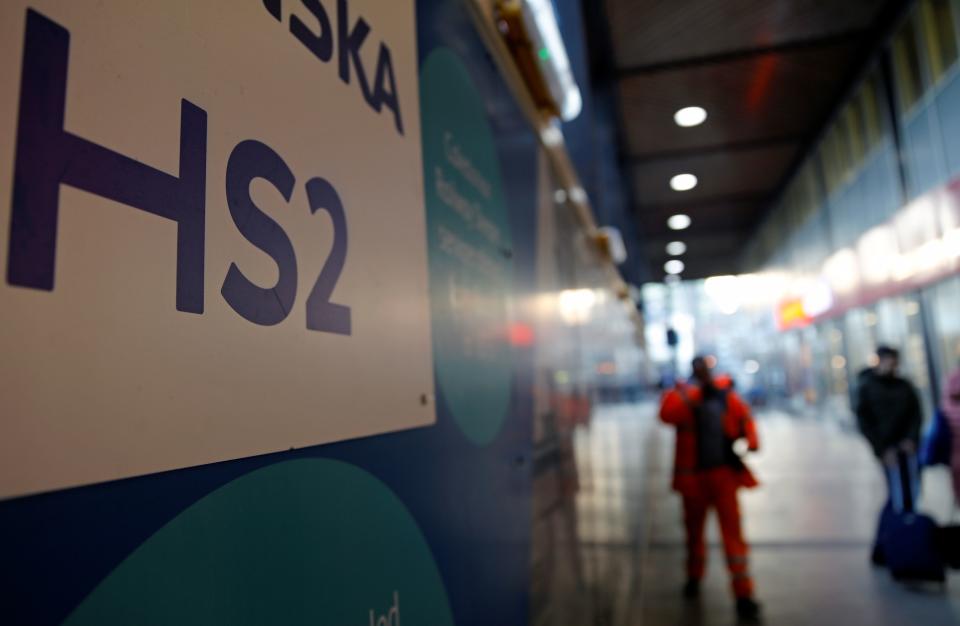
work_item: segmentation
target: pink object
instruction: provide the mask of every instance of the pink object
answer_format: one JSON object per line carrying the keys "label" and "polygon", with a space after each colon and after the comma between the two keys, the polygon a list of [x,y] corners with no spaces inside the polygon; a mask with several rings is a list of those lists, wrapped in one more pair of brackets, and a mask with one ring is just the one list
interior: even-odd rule
{"label": "pink object", "polygon": [[952,437],[952,448],[951,463],[954,493],[958,503],[960,503],[960,367],[948,375],[944,385],[941,407],[950,426]]}

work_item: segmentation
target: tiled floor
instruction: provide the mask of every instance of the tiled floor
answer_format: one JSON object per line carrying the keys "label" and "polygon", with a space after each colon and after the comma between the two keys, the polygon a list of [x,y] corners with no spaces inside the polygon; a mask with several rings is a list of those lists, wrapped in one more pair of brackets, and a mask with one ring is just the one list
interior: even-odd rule
{"label": "tiled floor", "polygon": [[[830,422],[803,420],[770,411],[760,418],[764,450],[750,462],[763,482],[761,489],[741,493],[746,532],[752,546],[751,563],[767,623],[779,626],[822,625],[960,625],[960,576],[951,580],[945,591],[914,591],[893,583],[886,572],[872,569],[867,563],[870,542],[883,493],[882,479],[871,455],[855,433],[844,432]],[[577,498],[577,524],[586,589],[592,593],[596,624],[657,626],[694,624],[706,626],[735,623],[715,521],[710,522],[711,562],[701,601],[692,604],[681,599],[684,551],[678,498],[668,490],[673,433],[655,421],[653,405],[624,405],[599,408],[589,429],[577,434],[576,449],[581,488]],[[933,473],[925,478],[925,507],[943,521],[951,515],[947,476]]]}

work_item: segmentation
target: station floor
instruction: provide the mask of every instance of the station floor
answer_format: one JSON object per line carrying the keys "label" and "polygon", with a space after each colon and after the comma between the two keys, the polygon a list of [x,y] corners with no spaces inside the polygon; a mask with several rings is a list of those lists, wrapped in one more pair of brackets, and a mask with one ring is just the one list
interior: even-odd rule
{"label": "station floor", "polygon": [[[764,605],[764,623],[779,626],[810,625],[960,625],[960,576],[952,575],[945,589],[908,589],[893,582],[886,571],[872,568],[868,562],[871,539],[884,492],[880,470],[859,435],[834,420],[794,417],[770,410],[759,415],[763,450],[749,461],[763,484],[759,489],[741,492],[741,503],[759,601]],[[669,490],[674,433],[656,420],[653,404],[607,405],[596,409],[592,423],[574,434],[574,447],[579,475],[575,527],[579,538],[583,595],[590,608],[578,607],[566,613],[571,623],[637,626],[710,626],[736,623],[715,517],[708,522],[710,561],[701,599],[693,603],[682,599],[684,547],[679,498]],[[924,508],[942,523],[954,516],[947,473],[934,471],[924,476]]]}

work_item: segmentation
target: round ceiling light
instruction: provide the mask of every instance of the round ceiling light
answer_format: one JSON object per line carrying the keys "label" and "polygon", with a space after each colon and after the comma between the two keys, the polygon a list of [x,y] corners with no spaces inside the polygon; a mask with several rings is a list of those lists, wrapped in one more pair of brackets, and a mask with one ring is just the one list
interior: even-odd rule
{"label": "round ceiling light", "polygon": [[683,230],[687,228],[691,225],[692,221],[688,215],[682,214],[677,214],[670,217],[667,221],[668,227],[674,230]]}
{"label": "round ceiling light", "polygon": [[685,266],[683,262],[674,258],[673,260],[667,261],[664,265],[664,269],[667,274],[676,275],[682,273],[685,268]]}
{"label": "round ceiling light", "polygon": [[666,247],[666,251],[669,255],[674,256],[678,256],[682,255],[686,252],[687,248],[686,244],[681,241],[673,241],[668,243]]}
{"label": "round ceiling light", "polygon": [[688,173],[681,173],[672,177],[670,181],[670,187],[674,190],[680,192],[691,190],[697,186],[698,180],[695,175]]}
{"label": "round ceiling light", "polygon": [[676,124],[681,127],[692,127],[700,125],[707,119],[707,111],[701,107],[695,106],[690,106],[679,109],[674,115],[674,119]]}

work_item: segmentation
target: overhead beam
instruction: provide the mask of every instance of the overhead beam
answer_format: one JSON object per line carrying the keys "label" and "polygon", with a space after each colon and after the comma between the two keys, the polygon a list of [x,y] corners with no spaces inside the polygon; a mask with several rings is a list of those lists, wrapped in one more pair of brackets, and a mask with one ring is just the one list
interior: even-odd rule
{"label": "overhead beam", "polygon": [[728,152],[746,151],[802,142],[806,140],[808,136],[801,134],[789,134],[741,141],[729,142],[661,151],[635,155],[627,155],[627,160],[632,166],[653,161],[675,159],[707,155]]}
{"label": "overhead beam", "polygon": [[650,73],[682,69],[698,66],[731,62],[763,55],[791,53],[816,48],[838,45],[851,42],[869,34],[871,30],[861,28],[847,30],[832,34],[795,40],[767,46],[759,46],[701,56],[670,60],[621,68],[617,72],[618,79],[623,79]]}
{"label": "overhead beam", "polygon": [[744,206],[761,204],[767,201],[772,197],[774,193],[749,193],[747,194],[731,194],[717,195],[691,200],[682,200],[659,203],[632,203],[633,210],[639,216],[646,214],[655,214],[670,211],[675,212],[679,210],[721,205],[739,204]]}

